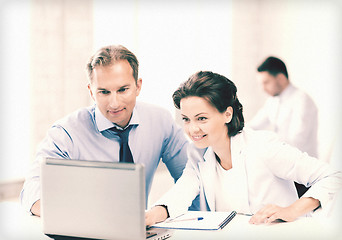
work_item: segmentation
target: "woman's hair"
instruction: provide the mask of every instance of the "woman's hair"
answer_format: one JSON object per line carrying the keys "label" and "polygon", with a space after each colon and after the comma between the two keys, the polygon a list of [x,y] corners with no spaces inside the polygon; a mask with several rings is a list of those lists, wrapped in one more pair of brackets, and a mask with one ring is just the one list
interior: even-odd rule
{"label": "woman's hair", "polygon": [[92,82],[93,74],[93,70],[98,66],[109,66],[114,64],[118,61],[123,60],[127,60],[129,63],[133,71],[133,76],[136,82],[137,82],[138,78],[138,73],[139,63],[136,57],[133,53],[123,46],[119,45],[111,45],[102,48],[97,51],[89,60],[86,67],[88,75],[89,81]]}
{"label": "woman's hair", "polygon": [[177,109],[180,109],[180,103],[181,99],[192,96],[200,97],[205,99],[221,113],[225,112],[230,105],[233,109],[233,116],[231,121],[227,124],[228,128],[228,136],[234,136],[240,132],[244,128],[243,107],[236,96],[237,89],[234,83],[227,78],[219,74],[208,71],[201,71],[194,74],[176,90],[173,94],[173,98],[174,104]]}

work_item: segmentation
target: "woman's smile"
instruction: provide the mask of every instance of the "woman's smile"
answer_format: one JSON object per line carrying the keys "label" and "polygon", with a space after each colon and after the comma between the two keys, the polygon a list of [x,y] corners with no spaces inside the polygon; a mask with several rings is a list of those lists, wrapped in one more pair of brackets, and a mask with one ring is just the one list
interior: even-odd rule
{"label": "woman's smile", "polygon": [[206,134],[202,135],[192,135],[191,137],[194,142],[200,141],[201,140],[207,136]]}

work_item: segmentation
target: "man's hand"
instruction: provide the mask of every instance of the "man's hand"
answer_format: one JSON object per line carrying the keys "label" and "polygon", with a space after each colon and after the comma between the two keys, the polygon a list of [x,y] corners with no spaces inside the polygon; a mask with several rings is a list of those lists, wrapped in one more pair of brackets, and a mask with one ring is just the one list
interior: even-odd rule
{"label": "man's hand", "polygon": [[164,221],[167,218],[168,214],[166,208],[162,206],[155,206],[145,213],[145,220],[146,226],[150,226],[156,223]]}
{"label": "man's hand", "polygon": [[41,209],[40,207],[41,203],[40,205],[40,200],[37,201],[33,204],[31,208],[31,212],[32,214],[40,217],[41,212],[40,208]]}

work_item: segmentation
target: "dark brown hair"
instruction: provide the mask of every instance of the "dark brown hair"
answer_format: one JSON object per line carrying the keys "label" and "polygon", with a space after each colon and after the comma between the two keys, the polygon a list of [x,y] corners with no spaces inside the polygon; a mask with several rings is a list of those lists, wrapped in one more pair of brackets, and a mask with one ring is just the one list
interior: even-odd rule
{"label": "dark brown hair", "polygon": [[195,96],[200,97],[205,99],[221,113],[225,112],[230,105],[233,109],[233,116],[231,121],[227,124],[228,128],[228,136],[234,136],[242,130],[244,126],[243,107],[239,101],[236,94],[237,89],[234,83],[227,78],[219,74],[208,71],[201,71],[194,74],[185,82],[174,92],[173,97],[174,104],[176,108],[180,109],[180,103],[181,99],[191,96]]}
{"label": "dark brown hair", "polygon": [[257,68],[258,72],[263,72],[265,71],[275,77],[277,74],[282,73],[284,74],[286,78],[288,78],[288,74],[286,66],[284,62],[278,58],[274,57],[270,56],[272,57],[269,57]]}

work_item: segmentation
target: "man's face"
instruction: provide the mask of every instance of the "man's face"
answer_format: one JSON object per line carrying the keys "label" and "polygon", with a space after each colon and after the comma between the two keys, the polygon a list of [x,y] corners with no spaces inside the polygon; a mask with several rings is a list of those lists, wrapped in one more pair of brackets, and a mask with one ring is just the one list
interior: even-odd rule
{"label": "man's face", "polygon": [[266,93],[272,96],[276,96],[280,94],[282,90],[282,88],[278,79],[279,73],[276,77],[265,71],[263,72],[258,72],[257,75],[257,80],[259,81],[263,88]]}
{"label": "man's face", "polygon": [[125,127],[129,122],[132,115],[133,109],[136,103],[136,98],[139,94],[141,89],[142,80],[139,78],[136,84],[133,74],[133,70],[127,60],[120,60],[112,65],[103,67],[104,66],[99,66],[94,69],[92,83],[88,85],[88,88],[92,97],[100,111],[107,119],[121,127]]}

